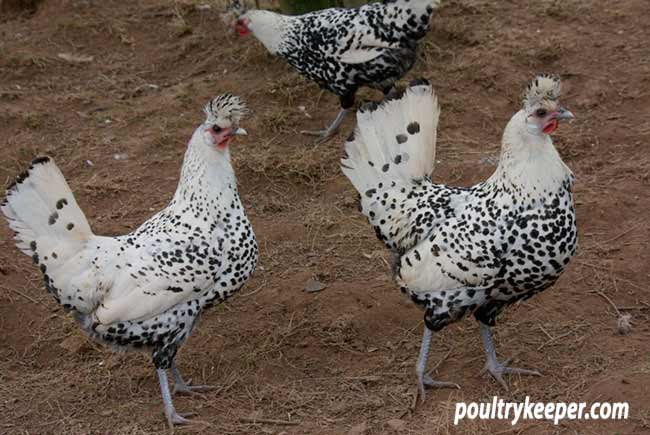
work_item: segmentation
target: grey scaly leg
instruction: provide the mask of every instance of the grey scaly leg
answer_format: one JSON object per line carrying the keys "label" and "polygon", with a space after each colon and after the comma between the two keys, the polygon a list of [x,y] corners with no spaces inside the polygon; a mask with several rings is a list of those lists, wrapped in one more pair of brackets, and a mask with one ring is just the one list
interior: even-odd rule
{"label": "grey scaly leg", "polygon": [[187,382],[184,381],[174,361],[172,364],[171,368],[175,383],[173,390],[173,394],[182,393],[196,393],[202,391],[207,391],[214,388],[214,387],[206,385],[202,385],[196,386],[191,385],[191,379]]}
{"label": "grey scaly leg", "polygon": [[419,392],[423,402],[425,399],[425,386],[429,387],[444,388],[455,388],[460,389],[459,385],[451,382],[435,381],[430,376],[425,373],[428,357],[432,335],[432,331],[425,325],[418,361],[416,367],[416,371],[418,379]]}
{"label": "grey scaly leg", "polygon": [[336,132],[346,117],[351,111],[351,109],[341,109],[332,124],[324,130],[314,131],[301,131],[301,134],[303,134],[315,136],[319,136],[322,141],[326,140]]}
{"label": "grey scaly leg", "polygon": [[177,413],[173,405],[167,375],[165,369],[157,369],[157,373],[164,405],[164,412],[171,430],[174,425],[178,425],[192,423],[184,416]]}
{"label": "grey scaly leg", "polygon": [[503,374],[514,374],[538,376],[543,376],[538,371],[532,370],[513,368],[506,367],[510,360],[507,360],[503,363],[498,362],[495,347],[493,341],[491,328],[487,325],[481,322],[480,323],[482,339],[487,357],[486,368],[489,373],[502,385],[504,389],[508,390],[508,387],[503,378]]}

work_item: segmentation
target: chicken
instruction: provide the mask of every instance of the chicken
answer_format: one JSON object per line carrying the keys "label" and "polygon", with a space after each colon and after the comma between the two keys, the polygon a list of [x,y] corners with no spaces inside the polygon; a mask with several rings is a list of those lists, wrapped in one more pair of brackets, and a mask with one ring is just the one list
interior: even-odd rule
{"label": "chicken", "polygon": [[171,369],[175,382],[174,392],[190,392],[203,387],[186,385],[174,362],[175,355],[195,327],[200,316],[206,309],[227,299],[242,287],[254,271],[258,257],[258,244],[237,192],[235,175],[230,162],[229,145],[234,136],[247,133],[237,125],[247,109],[238,97],[226,94],[213,99],[205,108],[207,120],[196,129],[189,143],[176,192],[168,206],[153,216],[133,232],[123,236],[109,237],[95,235],[62,174],[50,157],[37,158],[9,189],[1,208],[16,236],[18,249],[31,257],[42,273],[46,289],[66,311],[70,311],[88,336],[116,351],[139,350],[150,351],[157,371],[167,420],[170,425],[189,422],[173,406],[166,370]]}
{"label": "chicken", "polygon": [[489,179],[469,188],[453,187],[433,183],[430,177],[434,163],[439,107],[431,86],[425,81],[413,82],[404,94],[382,104],[359,111],[357,129],[346,145],[347,157],[342,160],[342,170],[360,194],[360,209],[392,254],[394,277],[399,288],[425,310],[423,339],[416,369],[420,394],[424,400],[424,386],[450,387],[456,384],[432,380],[425,372],[432,332],[437,331],[471,313],[479,322],[487,359],[487,370],[507,390],[503,375],[509,373],[540,375],[536,371],[510,368],[497,360],[491,332],[497,316],[506,306],[531,297],[554,284],[576,251],[577,233],[572,190],[574,176],[555,150],[550,135],[558,126],[558,121],[573,118],[572,113],[559,105],[560,81],[556,76],[539,75],[530,83],[525,92],[522,108],[509,121],[503,135],[501,156],[497,169]]}
{"label": "chicken", "polygon": [[240,0],[234,0],[224,16],[225,22],[232,24],[241,36],[251,33],[260,40],[269,52],[283,58],[303,75],[339,97],[341,108],[334,122],[323,131],[301,133],[318,135],[323,139],[330,137],[338,128],[355,104],[355,94],[360,87],[365,86],[381,90],[387,95],[396,82],[406,74],[415,63],[417,42],[425,36],[433,10],[439,6],[440,0],[385,0],[381,3],[373,3],[353,9],[333,8],[297,16],[288,16],[265,10],[246,10]]}

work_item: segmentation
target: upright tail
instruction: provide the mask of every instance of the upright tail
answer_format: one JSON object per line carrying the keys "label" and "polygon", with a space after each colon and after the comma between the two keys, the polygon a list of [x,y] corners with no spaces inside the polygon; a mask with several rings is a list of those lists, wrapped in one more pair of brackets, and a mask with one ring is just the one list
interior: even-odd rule
{"label": "upright tail", "polygon": [[77,253],[93,235],[85,215],[79,207],[64,177],[52,159],[48,157],[41,157],[34,160],[27,171],[23,172],[12,186],[7,189],[6,197],[0,209],[7,219],[11,228],[15,231],[18,249],[31,256],[36,264],[40,264],[42,272],[46,273],[45,260],[48,268],[59,266]]}
{"label": "upright tail", "polygon": [[391,250],[406,250],[420,238],[417,198],[417,189],[426,188],[427,183],[422,182],[430,176],[434,166],[437,128],[440,110],[431,85],[425,80],[418,80],[411,83],[403,94],[389,98],[380,105],[361,110],[357,116],[358,124],[354,134],[346,144],[347,157],[342,160],[342,170],[360,194],[360,208],[374,227],[378,236]]}
{"label": "upright tail", "polygon": [[379,105],[373,105],[367,108],[362,107],[357,116],[357,127],[354,134],[346,144],[347,158],[342,159],[342,170],[362,196],[369,189],[376,188],[379,183],[401,182],[410,183],[430,175],[433,170],[435,156],[437,127],[440,110],[431,85],[425,80],[416,80],[411,82],[403,94],[389,98]]}

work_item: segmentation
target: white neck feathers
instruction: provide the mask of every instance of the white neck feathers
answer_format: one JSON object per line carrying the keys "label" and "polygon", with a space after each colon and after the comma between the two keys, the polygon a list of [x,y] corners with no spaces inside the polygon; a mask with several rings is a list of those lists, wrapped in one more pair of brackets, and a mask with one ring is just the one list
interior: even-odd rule
{"label": "white neck feathers", "polygon": [[248,26],[255,36],[266,48],[271,54],[276,54],[281,50],[286,30],[290,23],[293,17],[287,16],[264,10],[250,10],[243,16],[249,20]]}
{"label": "white neck feathers", "polygon": [[500,161],[497,169],[488,182],[500,184],[521,194],[532,199],[547,197],[549,193],[559,192],[565,182],[573,183],[573,174],[562,160],[554,146],[549,135],[539,132],[534,132],[529,129],[526,123],[526,113],[522,110],[513,116],[504,131]]}
{"label": "white neck feathers", "polygon": [[184,159],[179,183],[172,203],[181,204],[193,201],[199,197],[203,198],[224,196],[222,192],[231,191],[234,195],[237,191],[235,174],[230,161],[229,150],[221,151],[210,149],[210,146],[205,144],[202,137],[201,128],[195,131],[190,141]]}

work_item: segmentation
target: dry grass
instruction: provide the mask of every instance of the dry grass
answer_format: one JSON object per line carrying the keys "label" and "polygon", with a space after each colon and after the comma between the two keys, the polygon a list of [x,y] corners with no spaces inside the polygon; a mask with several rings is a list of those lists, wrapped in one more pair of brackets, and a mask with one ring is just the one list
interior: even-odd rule
{"label": "dry grass", "polygon": [[[413,408],[415,364],[422,326],[421,313],[394,288],[388,273],[387,254],[356,209],[356,194],[340,173],[341,142],[354,123],[349,119],[337,139],[317,146],[296,132],[321,127],[334,117],[338,103],[254,42],[225,34],[219,23],[223,1],[184,0],[135,4],[67,2],[60,12],[0,25],[5,38],[0,42],[0,134],[5,138],[0,180],[7,182],[36,154],[54,155],[98,232],[112,235],[130,230],[166,202],[174,188],[187,137],[201,118],[201,105],[218,92],[231,91],[243,96],[254,111],[244,124],[251,135],[232,147],[241,192],[259,238],[262,255],[257,274],[241,294],[207,314],[189,343],[179,352],[179,367],[189,377],[217,388],[201,396],[176,398],[179,411],[194,410],[212,426],[178,430],[183,433],[258,434],[346,434],[351,427],[366,423],[369,435],[394,433],[388,423],[392,418],[406,421],[405,434],[638,434],[650,429],[650,409],[644,388],[650,380],[647,360],[650,311],[647,259],[647,227],[642,217],[648,207],[649,160],[643,147],[650,135],[645,113],[648,53],[635,0],[612,6],[599,1],[502,2],[459,0],[445,2],[421,48],[419,63],[409,77],[426,76],[435,84],[443,109],[435,181],[465,185],[482,180],[492,172],[503,126],[518,104],[522,83],[539,70],[554,69],[567,77],[566,103],[579,117],[555,139],[561,154],[576,173],[581,249],[568,273],[553,289],[506,312],[496,331],[499,357],[514,357],[516,365],[541,369],[544,379],[509,378],[510,392],[504,392],[481,371],[484,361],[476,324],[468,319],[437,333],[429,367],[436,377],[461,383],[462,391],[429,391],[427,402]],[[40,278],[11,246],[9,231],[3,226],[0,259],[0,433],[168,433],[162,420],[157,384],[147,355],[116,355],[81,340],[79,331],[42,290]],[[458,400],[490,400],[494,394],[511,401],[533,396],[538,400],[628,400],[633,404],[631,420],[597,426],[574,421],[555,427],[544,422],[509,423],[468,421],[453,427],[454,406]],[[79,66],[56,58],[60,52],[93,55],[95,61]],[[616,323],[623,313],[633,316],[630,335],[618,335]],[[316,294],[303,292],[306,282],[315,276],[328,287]],[[375,92],[363,90],[359,100],[380,98]],[[123,153],[129,158],[118,161],[112,156]],[[30,39],[15,36],[30,31]]]}

